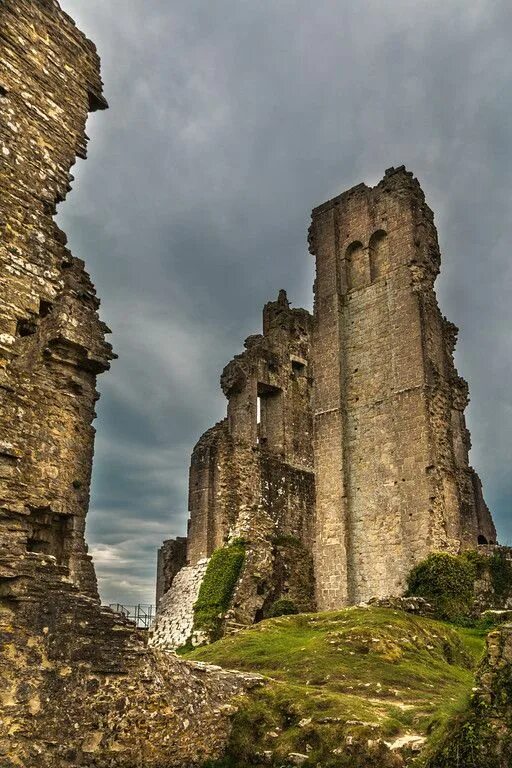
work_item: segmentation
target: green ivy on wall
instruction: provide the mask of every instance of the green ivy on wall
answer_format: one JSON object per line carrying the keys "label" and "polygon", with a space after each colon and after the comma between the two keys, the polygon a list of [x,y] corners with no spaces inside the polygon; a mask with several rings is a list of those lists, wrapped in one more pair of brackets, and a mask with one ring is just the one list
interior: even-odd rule
{"label": "green ivy on wall", "polygon": [[198,598],[194,606],[194,629],[206,632],[213,641],[220,636],[222,627],[223,615],[228,608],[245,559],[245,546],[243,541],[237,540],[228,545],[214,551],[208,564],[207,569],[200,587]]}

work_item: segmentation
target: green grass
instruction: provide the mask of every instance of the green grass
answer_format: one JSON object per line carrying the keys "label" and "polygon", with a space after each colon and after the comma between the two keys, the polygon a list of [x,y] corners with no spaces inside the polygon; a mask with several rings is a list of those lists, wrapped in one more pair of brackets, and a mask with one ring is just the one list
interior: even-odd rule
{"label": "green grass", "polygon": [[226,668],[256,672],[268,679],[268,684],[250,693],[243,701],[234,723],[231,752],[241,766],[257,753],[270,750],[281,765],[288,752],[308,752],[312,766],[319,760],[327,767],[334,748],[346,743],[347,736],[365,743],[381,738],[389,740],[410,732],[433,738],[442,731],[449,719],[466,708],[473,681],[474,669],[482,653],[485,634],[483,630],[463,628],[389,609],[371,607],[316,614],[306,614],[269,619],[253,627],[187,654],[186,658],[213,663]]}

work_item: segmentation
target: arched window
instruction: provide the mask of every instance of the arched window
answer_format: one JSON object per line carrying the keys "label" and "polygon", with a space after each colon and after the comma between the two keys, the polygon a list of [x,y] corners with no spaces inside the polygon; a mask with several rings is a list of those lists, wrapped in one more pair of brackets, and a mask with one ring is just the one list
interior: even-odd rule
{"label": "arched window", "polygon": [[380,229],[372,234],[369,243],[370,267],[370,275],[372,283],[377,280],[389,271],[389,258],[387,238],[387,234],[384,230]]}
{"label": "arched window", "polygon": [[485,536],[481,535],[479,535],[478,538],[478,544],[480,545],[484,545],[488,544],[488,542]]}
{"label": "arched window", "polygon": [[346,259],[346,266],[347,286],[349,291],[355,289],[364,287],[368,284],[367,255],[364,249],[363,244],[359,241],[355,241],[348,246],[345,257]]}

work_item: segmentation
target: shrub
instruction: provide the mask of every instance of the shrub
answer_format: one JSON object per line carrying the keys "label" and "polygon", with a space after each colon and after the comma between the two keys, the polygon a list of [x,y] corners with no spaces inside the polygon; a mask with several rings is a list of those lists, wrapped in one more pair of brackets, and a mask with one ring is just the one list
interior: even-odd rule
{"label": "shrub", "polygon": [[277,617],[285,615],[293,615],[299,612],[296,605],[292,600],[285,598],[280,598],[273,603],[268,610],[267,615],[270,618]]}
{"label": "shrub", "polygon": [[512,592],[512,565],[503,552],[495,551],[489,559],[488,564],[492,586],[497,598],[503,602]]}
{"label": "shrub", "polygon": [[421,596],[430,602],[440,617],[449,621],[460,620],[470,615],[474,599],[474,584],[476,576],[476,567],[470,559],[462,555],[457,556],[446,553],[437,552],[431,554],[424,560],[414,567],[408,577],[408,595]]}
{"label": "shrub", "polygon": [[474,566],[475,570],[475,576],[477,580],[483,577],[489,565],[489,557],[481,553],[476,550],[466,550],[460,556],[464,558]]}
{"label": "shrub", "polygon": [[205,631],[209,634],[211,639],[215,639],[219,636],[222,624],[222,617],[228,608],[245,559],[245,545],[240,539],[231,544],[214,551],[209,562],[199,591],[198,598],[194,606],[194,629]]}

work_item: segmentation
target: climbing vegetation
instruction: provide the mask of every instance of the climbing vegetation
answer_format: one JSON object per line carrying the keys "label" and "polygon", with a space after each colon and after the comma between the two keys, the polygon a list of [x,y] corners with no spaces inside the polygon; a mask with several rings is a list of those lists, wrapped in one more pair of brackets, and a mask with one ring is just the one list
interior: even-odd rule
{"label": "climbing vegetation", "polygon": [[215,550],[211,557],[204,577],[200,587],[198,598],[194,606],[194,629],[206,632],[212,640],[217,639],[222,629],[223,615],[228,608],[245,559],[245,546],[243,541],[237,540],[229,545]]}

